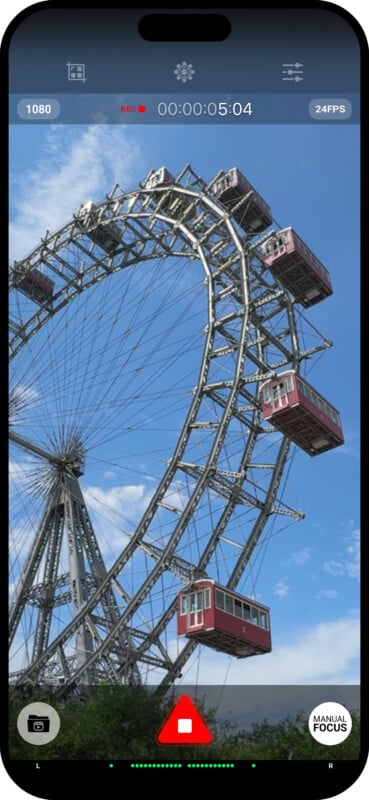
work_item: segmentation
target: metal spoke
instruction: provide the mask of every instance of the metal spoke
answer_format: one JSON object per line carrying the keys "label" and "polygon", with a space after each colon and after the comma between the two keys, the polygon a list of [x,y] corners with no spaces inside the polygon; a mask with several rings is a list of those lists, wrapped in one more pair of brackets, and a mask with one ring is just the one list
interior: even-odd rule
{"label": "metal spoke", "polygon": [[[156,673],[163,686],[175,680],[193,651],[193,643],[185,644],[177,657],[170,656],[169,640],[173,637],[176,594],[185,583],[221,569],[223,584],[236,589],[266,526],[274,514],[300,519],[304,514],[287,506],[278,494],[289,453],[289,442],[263,421],[259,399],[259,384],[286,366],[298,372],[303,359],[331,345],[323,338],[300,348],[296,304],[264,266],[261,246],[266,236],[244,236],[226,209],[215,198],[211,188],[187,164],[173,186],[150,190],[141,186],[127,193],[117,187],[95,208],[93,221],[76,214],[58,231],[47,234],[31,253],[12,267],[9,280],[10,304],[9,343],[11,384],[10,437],[18,466],[33,470],[29,486],[39,499],[39,521],[25,530],[29,553],[20,562],[11,609],[11,640],[17,643],[25,636],[32,657],[14,668],[14,682],[59,682],[59,695],[102,680],[137,683]],[[150,414],[159,431],[147,456],[159,462],[139,520],[119,522],[122,542],[118,554],[107,564],[96,524],[96,505],[89,511],[92,491],[88,482],[93,459],[114,463],[120,420],[124,417],[126,440],[142,421],[148,431]],[[180,390],[175,403],[176,380],[165,383],[163,411],[159,409],[162,376],[166,376],[168,358],[174,366],[177,360],[182,369]],[[199,306],[196,347],[196,371],[186,354],[193,337],[185,332]],[[168,408],[177,427],[169,455],[161,438]],[[53,282],[52,295],[32,294],[31,273]],[[173,271],[179,264],[182,270],[177,282],[161,285],[160,270]],[[235,533],[239,514],[246,532],[242,538]],[[48,413],[31,415],[38,402]],[[125,475],[132,484],[134,469],[132,462]],[[151,297],[156,296],[157,315],[150,310]],[[195,273],[203,273],[195,296]],[[227,565],[219,565],[225,548]],[[130,463],[127,444],[124,465]],[[78,349],[78,330],[83,347]]]}

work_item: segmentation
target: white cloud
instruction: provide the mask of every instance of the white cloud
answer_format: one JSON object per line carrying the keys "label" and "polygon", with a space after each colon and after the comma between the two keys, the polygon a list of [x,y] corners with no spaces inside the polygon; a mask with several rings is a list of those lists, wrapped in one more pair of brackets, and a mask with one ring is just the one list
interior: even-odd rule
{"label": "white cloud", "polygon": [[305,547],[300,551],[293,554],[292,554],[291,558],[293,563],[298,566],[304,565],[306,563],[311,559],[311,548],[307,547]]}
{"label": "white cloud", "polygon": [[17,404],[25,404],[29,405],[31,404],[40,397],[39,391],[35,387],[18,384],[10,394],[10,399]]}
{"label": "white cloud", "polygon": [[17,483],[23,483],[27,482],[30,476],[34,471],[34,466],[26,462],[21,462],[10,459],[9,463],[8,472],[10,481]]}
{"label": "white cloud", "polygon": [[170,488],[164,496],[163,501],[167,503],[177,510],[182,510],[186,507],[190,494],[189,487],[185,486],[182,487],[177,484],[177,488]]}
{"label": "white cloud", "polygon": [[11,527],[9,533],[9,575],[15,583],[25,559],[29,552],[35,537],[35,530],[31,524],[27,521],[22,525]]}
{"label": "white cloud", "polygon": [[341,576],[345,574],[344,566],[341,562],[334,560],[329,560],[324,563],[324,570],[330,574],[336,576]]}
{"label": "white cloud", "polygon": [[318,593],[317,598],[320,599],[334,599],[338,596],[338,592],[335,590],[331,590],[327,589],[329,590],[322,590]]}
{"label": "white cloud", "polygon": [[288,595],[289,591],[289,587],[287,581],[284,579],[279,580],[276,585],[273,593],[280,597],[284,597]]}
{"label": "white cloud", "polygon": [[348,542],[347,546],[344,550],[339,559],[332,559],[324,562],[323,569],[330,574],[336,576],[344,576],[359,580],[360,576],[360,531],[356,529],[351,532],[349,536],[345,537],[345,542]]}
{"label": "white cloud", "polygon": [[134,523],[146,508],[151,498],[152,493],[142,484],[137,485],[117,486],[105,490],[100,487],[86,487],[83,491],[86,502],[90,510],[98,513],[100,517],[112,520],[123,525],[131,522]]}
{"label": "white cloud", "polygon": [[196,657],[190,671],[183,672],[184,683],[215,684],[223,685],[227,674],[227,684],[239,684],[262,685],[329,684],[342,685],[348,683],[359,683],[358,664],[360,649],[360,624],[357,618],[340,618],[334,621],[325,622],[290,633],[287,642],[285,637],[273,642],[272,653],[245,659],[231,659],[227,656],[213,652],[208,648],[203,648],[199,665]]}
{"label": "white cloud", "polygon": [[357,529],[352,532],[352,533],[350,542],[346,549],[346,551],[350,557],[345,563],[346,569],[347,574],[351,577],[358,578],[360,577],[360,531]]}
{"label": "white cloud", "polygon": [[36,165],[28,171],[19,184],[14,180],[10,199],[14,206],[10,228],[10,261],[24,257],[36,246],[47,230],[54,231],[68,221],[83,203],[90,199],[100,202],[116,183],[130,188],[140,152],[139,147],[133,136],[118,126],[95,125],[81,128],[69,126],[51,126],[42,157]]}
{"label": "white cloud", "polygon": [[100,487],[85,487],[83,492],[101,552],[107,567],[111,566],[114,559],[120,554],[127,543],[129,536],[134,533],[138,521],[146,509],[152,496],[152,491],[148,490],[144,484],[123,486],[115,486],[105,490]]}

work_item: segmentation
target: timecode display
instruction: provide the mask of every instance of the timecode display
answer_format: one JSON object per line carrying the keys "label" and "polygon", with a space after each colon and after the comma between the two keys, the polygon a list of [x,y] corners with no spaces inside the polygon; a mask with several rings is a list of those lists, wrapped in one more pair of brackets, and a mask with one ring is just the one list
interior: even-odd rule
{"label": "timecode display", "polygon": [[211,117],[222,116],[224,117],[228,115],[236,117],[244,116],[251,116],[253,113],[252,102],[246,102],[234,101],[230,103],[224,101],[218,102],[213,101],[205,103],[199,101],[191,102],[187,101],[182,103],[172,102],[160,102],[157,107],[157,112],[159,116],[165,116],[174,117],[179,115],[199,117],[205,115]]}

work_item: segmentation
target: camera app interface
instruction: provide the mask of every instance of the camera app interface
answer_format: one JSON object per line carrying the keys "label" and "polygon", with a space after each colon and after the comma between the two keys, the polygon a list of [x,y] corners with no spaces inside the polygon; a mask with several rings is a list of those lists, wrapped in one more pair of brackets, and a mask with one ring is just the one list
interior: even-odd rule
{"label": "camera app interface", "polygon": [[10,549],[9,752],[11,760],[46,762],[88,760],[139,768],[163,764],[180,769],[257,767],[260,761],[322,761],[327,765],[360,758],[359,483],[359,267],[360,171],[359,41],[346,19],[327,10],[251,12],[247,25],[237,11],[229,12],[230,27],[213,41],[156,41],[138,29],[139,11],[88,12],[52,11],[30,15],[19,25],[11,44],[10,144],[9,373],[10,395]]}

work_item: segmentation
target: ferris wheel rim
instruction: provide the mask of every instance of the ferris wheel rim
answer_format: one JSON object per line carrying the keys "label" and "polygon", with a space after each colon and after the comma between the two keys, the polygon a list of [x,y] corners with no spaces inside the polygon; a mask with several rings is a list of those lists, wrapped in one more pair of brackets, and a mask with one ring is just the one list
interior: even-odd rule
{"label": "ferris wheel rim", "polygon": [[[76,630],[83,620],[99,599],[111,580],[121,570],[121,558],[118,557],[116,561],[108,572],[103,582],[89,600],[85,609],[84,607],[57,639],[52,642],[49,648],[43,655],[39,661],[38,665],[36,663],[23,677],[21,682],[34,673],[36,669],[46,661],[50,654],[51,650],[55,650],[58,644],[58,640],[69,636],[72,632]],[[126,557],[135,550],[137,544],[145,534],[144,521],[145,517],[149,519],[153,508],[157,510],[159,497],[163,496],[175,473],[176,468],[180,460],[180,449],[177,448],[177,455],[173,457],[173,463],[169,465],[162,479],[155,495],[156,499],[152,501],[143,517],[141,522],[131,542],[124,551]],[[213,200],[209,200],[206,196],[205,201],[214,212],[214,208],[230,233],[234,233],[234,240],[238,249],[238,255],[240,259],[243,283],[242,290],[244,292],[248,282],[247,266],[243,246],[237,233],[229,219],[229,215],[220,209]],[[280,452],[277,463],[275,465],[275,479],[273,485],[270,490],[270,496],[261,512],[261,521],[270,514],[282,473],[288,450],[288,443],[285,439],[281,445]],[[230,411],[235,405],[235,401],[237,397],[242,371],[243,364],[247,354],[247,348],[245,344],[242,351],[242,344],[240,344],[240,356],[237,375],[233,379],[232,386],[228,386],[232,400],[226,408],[223,417],[225,421],[224,429],[228,418],[228,422],[232,417]],[[137,217],[147,218],[156,217],[163,222],[164,221],[176,228],[180,239],[183,234],[191,246],[191,256],[194,243],[194,237],[190,230],[184,230],[185,226],[174,218],[171,219],[164,215],[157,214],[153,211],[137,215]],[[185,422],[184,422],[180,436],[186,435],[189,436],[189,419],[193,422],[196,417],[196,404],[198,411],[199,406],[199,402],[202,396],[202,386],[200,381],[195,389],[195,393]],[[35,315],[36,327],[26,335],[21,344],[21,347],[25,346],[33,335],[52,317],[55,312],[50,310],[47,316]],[[217,321],[214,314],[212,322],[208,327],[207,335],[208,349],[204,348],[203,365],[206,358],[208,364],[210,361],[212,336],[214,337],[214,327]],[[244,311],[242,316],[244,326],[241,330],[240,337],[240,342],[248,340],[245,334],[248,321],[248,303],[247,294],[243,294]],[[222,446],[222,438],[219,434],[217,442],[214,446],[213,451],[213,461],[207,464],[208,468],[202,479],[202,485],[206,486],[209,473],[219,451],[217,448]],[[103,278],[108,277],[112,270],[109,270],[103,267],[102,278],[99,273],[93,277],[91,284],[87,284],[83,286],[83,290],[98,282]],[[215,292],[211,284],[209,292],[210,297],[209,304],[209,309],[214,310],[214,299]],[[65,231],[76,222],[70,222],[56,233],[55,236],[60,238]],[[210,276],[210,268],[206,269],[207,265],[204,257],[203,265],[207,280],[211,283]],[[77,289],[75,292],[68,296],[66,302],[71,302],[79,293]],[[153,570],[154,575],[159,574],[162,566],[160,561]],[[242,561],[231,580],[237,582],[238,571],[242,570]],[[99,657],[99,649],[91,656],[90,664]],[[123,613],[118,625],[123,625],[128,617],[128,612],[125,617]],[[235,480],[242,487],[243,477],[241,473]],[[123,196],[130,199],[139,193],[136,191]],[[75,279],[71,278],[69,282],[69,286],[75,288]],[[298,352],[294,354],[296,361],[295,366],[298,366]],[[128,212],[125,217],[133,218],[133,212]],[[187,194],[193,197],[197,193],[187,191]],[[44,243],[38,248],[31,252],[41,251]],[[186,190],[181,189],[179,194],[186,194]],[[120,218],[118,215],[111,218],[115,221]],[[109,641],[104,641],[104,647],[108,647]],[[232,513],[231,507],[232,503],[229,504],[228,512]],[[66,304],[64,303],[55,310],[59,310]],[[81,238],[86,235],[86,232],[81,232]],[[169,549],[162,561],[168,557]],[[111,636],[114,637],[116,631],[112,631]],[[80,676],[76,675],[72,680],[76,680]],[[17,355],[18,350],[13,352],[13,356]],[[203,369],[203,377],[205,377],[206,370]],[[201,482],[201,475],[199,476],[199,486]],[[260,415],[260,409],[255,413]],[[252,445],[248,448],[252,452]],[[292,304],[289,299],[290,309]],[[206,562],[206,556],[202,560]],[[254,433],[255,439],[258,434]],[[109,205],[109,200],[105,207]],[[247,447],[244,452],[247,453]],[[174,535],[174,533],[171,538],[171,542]],[[259,526],[263,523],[260,521]],[[166,192],[170,192],[169,188]],[[205,198],[201,198],[203,202]],[[84,668],[87,669],[88,665]]]}

